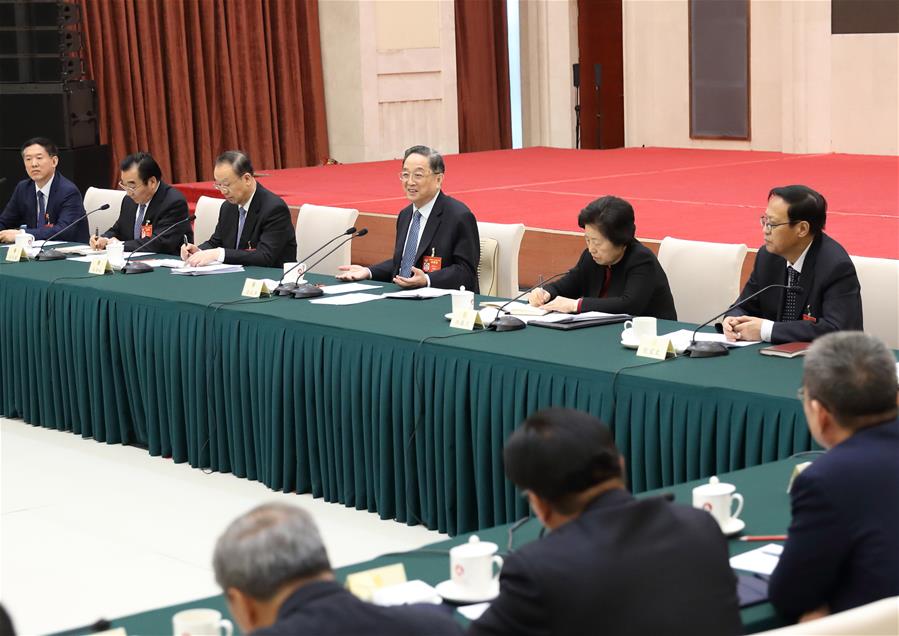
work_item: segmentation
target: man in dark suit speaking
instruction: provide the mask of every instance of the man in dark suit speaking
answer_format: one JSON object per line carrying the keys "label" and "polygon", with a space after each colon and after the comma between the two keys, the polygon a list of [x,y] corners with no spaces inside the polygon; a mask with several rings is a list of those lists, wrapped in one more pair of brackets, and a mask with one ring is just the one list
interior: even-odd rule
{"label": "man in dark suit speaking", "polygon": [[759,249],[753,270],[739,298],[745,298],[771,284],[798,286],[801,291],[789,291],[782,288],[774,288],[761,294],[744,305],[730,311],[723,322],[724,335],[730,340],[761,340],[777,343],[814,340],[818,336],[834,331],[863,329],[860,287],[854,265],[844,248],[824,233],[827,204],[823,196],[806,186],[793,185],[771,189],[766,212],[760,219],[766,244]]}
{"label": "man in dark suit speaking", "polygon": [[191,244],[181,246],[181,257],[191,266],[201,266],[216,263],[221,263],[270,267],[282,267],[284,263],[296,259],[297,247],[294,228],[288,207],[282,199],[262,186],[255,178],[252,165],[248,156],[239,149],[223,152],[217,159],[214,170],[215,186],[227,200],[221,207],[217,225],[210,239],[199,246]]}
{"label": "man in dark suit speaking", "polygon": [[[67,227],[55,240],[87,243],[89,233],[87,220],[83,219],[75,223],[84,213],[81,194],[74,184],[56,171],[59,159],[57,146],[47,138],[35,138],[24,142],[21,152],[28,178],[19,182],[0,217],[0,243],[13,243],[21,225],[38,240],[46,239]],[[13,125],[7,122],[3,125]]]}
{"label": "man in dark suit speaking", "polygon": [[801,395],[808,428],[813,438],[828,451],[797,477],[790,492],[792,519],[784,549],[770,580],[769,597],[776,608],[791,619],[807,620],[899,595],[899,420],[897,414],[897,380],[895,358],[883,343],[872,336],[857,332],[830,334],[814,342],[805,359]]}
{"label": "man in dark suit speaking", "polygon": [[162,171],[155,159],[148,153],[138,152],[127,156],[121,163],[119,186],[126,191],[127,197],[123,199],[119,217],[113,226],[99,237],[91,236],[90,245],[96,249],[104,249],[110,240],[123,241],[125,251],[131,252],[140,250],[143,245],[176,223],[183,221],[179,226],[153,242],[151,248],[154,252],[178,255],[184,236],[192,243],[193,233],[190,223],[186,222],[189,214],[186,199],[180,191],[162,181]]}
{"label": "man in dark suit speaking", "polygon": [[713,517],[705,511],[671,503],[663,498],[635,499],[623,486],[623,461],[606,426],[593,416],[570,409],[552,408],[535,413],[508,438],[503,454],[506,476],[527,494],[531,508],[550,534],[513,552],[506,558],[500,574],[500,594],[468,633],[475,635],[571,635],[598,634],[663,636],[669,634],[722,636],[741,633],[735,575],[729,565],[726,541]]}
{"label": "man in dark suit speaking", "polygon": [[341,266],[337,277],[342,280],[366,280],[392,281],[400,287],[411,288],[430,286],[448,289],[464,288],[478,293],[477,271],[480,255],[480,241],[475,217],[464,203],[442,193],[441,188],[446,166],[440,154],[425,146],[413,146],[406,151],[400,177],[405,193],[411,204],[402,210],[398,216],[395,248],[393,257],[370,267],[357,265]]}

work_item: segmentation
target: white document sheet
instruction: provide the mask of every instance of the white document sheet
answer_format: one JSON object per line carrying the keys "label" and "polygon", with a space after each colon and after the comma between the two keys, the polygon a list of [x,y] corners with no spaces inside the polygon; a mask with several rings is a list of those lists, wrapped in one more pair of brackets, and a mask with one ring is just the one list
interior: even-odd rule
{"label": "white document sheet", "polygon": [[382,295],[386,298],[409,299],[427,299],[440,297],[459,293],[459,290],[432,288],[434,287],[422,287],[420,288],[404,290],[399,292],[394,292]]}
{"label": "white document sheet", "polygon": [[[696,334],[696,342],[718,342],[728,347],[742,347],[757,344],[762,341],[728,341],[723,334],[700,332]],[[692,337],[692,331],[687,329],[683,329],[663,335],[669,338],[673,341],[684,342],[686,343],[685,347],[689,345]]]}
{"label": "white document sheet", "polygon": [[327,297],[315,299],[308,301],[313,304],[334,305],[353,305],[380,299],[385,296],[379,294],[359,293],[349,293],[351,294],[334,295]]}
{"label": "white document sheet", "polygon": [[207,275],[231,273],[244,271],[244,267],[240,265],[222,264],[211,264],[206,266],[194,267],[181,267],[170,270],[172,274],[197,276],[198,275]]}
{"label": "white document sheet", "polygon": [[58,241],[50,240],[52,241],[40,240],[35,240],[33,243],[33,247],[41,247],[45,245],[49,247],[65,243],[65,241]]}
{"label": "white document sheet", "polygon": [[750,551],[735,556],[730,558],[731,568],[766,575],[770,575],[776,567],[783,550],[783,545],[771,543]]}
{"label": "white document sheet", "polygon": [[327,295],[334,294],[339,294],[362,291],[372,289],[378,289],[382,286],[355,282],[351,282],[349,283],[345,283],[328,285],[321,287],[322,292]]}
{"label": "white document sheet", "polygon": [[458,606],[457,611],[470,621],[474,621],[480,618],[483,613],[489,608],[490,604],[489,602],[479,603],[470,605]]}
{"label": "white document sheet", "polygon": [[533,322],[578,322],[601,318],[606,318],[617,317],[626,318],[629,316],[622,314],[611,314],[602,312],[592,311],[578,314],[553,313],[534,319]]}
{"label": "white document sheet", "polygon": [[[504,313],[508,313],[517,316],[542,316],[550,313],[541,308],[532,306],[523,302],[510,302],[504,309]],[[481,307],[494,307],[496,308],[503,307],[507,301],[486,301],[481,303]]]}
{"label": "white document sheet", "polygon": [[145,259],[141,261],[155,268],[157,267],[180,268],[185,267],[184,261],[174,258],[169,259]]}

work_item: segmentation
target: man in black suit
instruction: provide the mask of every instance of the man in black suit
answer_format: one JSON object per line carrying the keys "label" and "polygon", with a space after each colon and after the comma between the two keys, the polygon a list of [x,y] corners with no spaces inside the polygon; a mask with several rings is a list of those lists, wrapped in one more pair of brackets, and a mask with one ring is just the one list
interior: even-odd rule
{"label": "man in black suit", "polygon": [[457,289],[464,286],[466,290],[479,292],[477,272],[480,255],[480,240],[475,217],[464,203],[442,193],[441,187],[445,171],[444,160],[439,153],[425,146],[413,146],[406,151],[400,177],[406,196],[412,202],[398,215],[395,249],[393,257],[370,267],[355,265],[341,266],[340,280],[366,280],[391,281],[403,288],[415,288],[429,286],[447,289]]}
{"label": "man in black suit", "polygon": [[781,284],[800,287],[798,291],[773,288],[728,313],[723,322],[724,335],[730,340],[761,340],[777,343],[812,340],[826,333],[842,330],[863,330],[860,286],[853,263],[843,247],[824,233],[827,204],[823,196],[806,186],[792,185],[772,189],[769,193],[767,211],[760,219],[765,235],[765,245],[759,249],[753,270],[739,298],[745,298],[771,284]]}
{"label": "man in black suit", "polygon": [[795,479],[791,491],[792,520],[782,555],[770,580],[769,597],[777,609],[791,619],[807,620],[899,595],[899,420],[897,416],[897,374],[895,356],[875,337],[857,332],[828,334],[813,343],[805,357],[802,396],[807,423],[811,436],[827,450]]}
{"label": "man in black suit", "polygon": [[741,633],[735,575],[729,565],[726,541],[713,517],[704,511],[671,503],[662,498],[636,500],[623,486],[623,461],[606,426],[593,416],[570,409],[550,408],[534,414],[511,435],[504,448],[505,473],[525,493],[536,516],[551,533],[509,554],[500,573],[500,594],[468,633],[476,635],[511,635],[579,636],[584,634],[645,635],[685,634],[722,636]]}
{"label": "man in black suit", "polygon": [[192,244],[182,245],[181,256],[190,266],[201,266],[216,263],[221,263],[269,267],[282,267],[284,262],[295,261],[297,249],[295,231],[287,205],[282,199],[262,186],[255,178],[252,165],[248,156],[239,149],[223,152],[217,159],[214,171],[215,186],[227,200],[221,207],[217,225],[210,239],[198,247]]}
{"label": "man in black suit", "polygon": [[253,632],[254,636],[314,634],[350,634],[412,636],[431,634],[437,636],[462,634],[461,629],[443,608],[427,606],[380,607],[361,601],[335,581],[326,551],[314,521],[305,510],[285,504],[272,503],[259,506],[235,520],[217,541],[213,559],[215,576],[226,597],[230,611],[244,633]]}
{"label": "man in black suit", "polygon": [[123,199],[119,216],[114,225],[100,236],[91,236],[90,245],[95,249],[104,249],[111,240],[124,242],[125,252],[139,251],[143,245],[176,223],[180,223],[179,228],[170,230],[160,239],[154,241],[150,249],[154,252],[178,255],[184,236],[191,243],[193,239],[193,231],[187,219],[189,215],[186,199],[180,191],[163,182],[161,169],[150,153],[138,152],[127,156],[121,163],[119,186],[126,191],[127,197]]}
{"label": "man in black suit", "polygon": [[87,243],[88,237],[88,224],[86,219],[78,220],[85,214],[81,194],[76,186],[56,170],[59,159],[57,146],[49,139],[37,137],[26,141],[21,148],[21,154],[28,177],[17,184],[10,199],[0,215],[0,243],[13,243],[20,227],[25,225],[26,231],[38,240],[45,240],[61,231],[55,240]]}

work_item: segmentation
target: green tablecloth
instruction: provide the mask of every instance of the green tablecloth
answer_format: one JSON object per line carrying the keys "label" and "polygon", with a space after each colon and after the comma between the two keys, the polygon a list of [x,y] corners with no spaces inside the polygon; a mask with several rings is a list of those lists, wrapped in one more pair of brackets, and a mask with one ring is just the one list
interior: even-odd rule
{"label": "green tablecloth", "polygon": [[[144,444],[151,454],[260,481],[278,491],[303,492],[409,523],[417,522],[453,534],[510,522],[525,513],[525,504],[502,475],[501,450],[505,438],[530,412],[550,405],[580,408],[610,422],[627,463],[631,487],[637,492],[783,458],[812,446],[795,392],[800,383],[801,361],[761,357],[755,345],[716,359],[677,358],[660,364],[639,358],[619,344],[620,325],[564,332],[533,327],[515,333],[461,332],[448,327],[449,298],[425,301],[383,300],[340,308],[283,298],[223,305],[215,303],[239,299],[245,277],[278,277],[277,270],[250,268],[244,273],[198,277],[174,276],[164,269],[138,276],[89,276],[86,263],[59,261],[0,265],[0,332],[7,364],[0,380],[0,413],[41,426],[66,430],[103,442]],[[685,325],[661,321],[659,329],[675,329]]]}
{"label": "green tablecloth", "polygon": [[[793,466],[810,457],[779,461],[721,476],[723,481],[735,484],[738,492],[744,494],[745,506],[741,516],[746,522],[745,534],[783,534],[789,523],[789,498],[785,490]],[[395,563],[403,563],[408,580],[421,579],[433,586],[449,577],[449,548],[468,539],[467,534],[447,541],[432,544],[421,549],[398,555],[380,557],[370,561],[342,568],[336,571],[337,578],[342,582],[352,573]],[[124,627],[129,635],[171,633],[171,616],[184,609],[204,607],[217,609],[228,615],[224,598],[218,595],[204,599],[121,618],[113,621],[113,627]],[[785,624],[768,602],[741,610],[741,617],[747,633],[769,629]],[[477,532],[479,538],[497,543],[502,554],[507,551],[510,524]],[[513,539],[513,549],[535,539],[538,535],[540,527],[536,519],[531,519],[515,532]],[[689,505],[692,500],[691,490],[701,482],[691,482],[663,490],[675,495],[676,501]],[[729,543],[731,555],[760,547],[763,543],[747,543],[732,539]],[[637,496],[656,495],[663,491],[651,491]],[[74,633],[86,633],[82,630]]]}

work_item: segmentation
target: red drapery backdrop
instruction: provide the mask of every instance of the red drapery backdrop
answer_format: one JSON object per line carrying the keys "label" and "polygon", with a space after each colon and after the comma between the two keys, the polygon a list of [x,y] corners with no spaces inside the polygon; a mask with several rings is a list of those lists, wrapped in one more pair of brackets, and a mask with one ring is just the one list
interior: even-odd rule
{"label": "red drapery backdrop", "polygon": [[455,0],[455,23],[458,99],[459,145],[460,152],[491,150],[512,147],[506,5],[505,0]]}
{"label": "red drapery backdrop", "polygon": [[149,151],[159,162],[169,183],[212,179],[213,161],[221,151],[237,147],[248,152],[257,170],[303,166],[319,163],[328,153],[317,0],[80,0],[88,68],[98,87],[101,143],[109,143],[115,161],[136,150]]}

